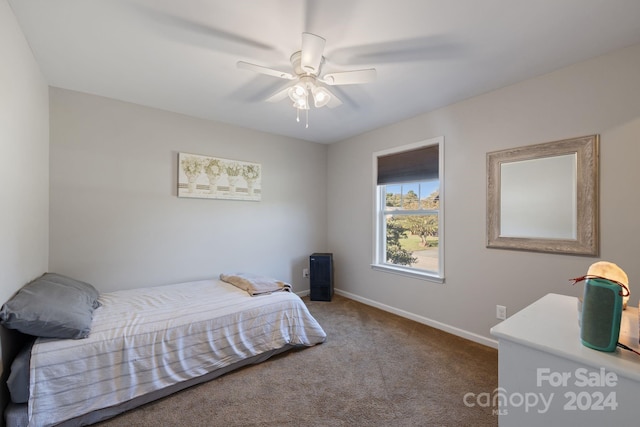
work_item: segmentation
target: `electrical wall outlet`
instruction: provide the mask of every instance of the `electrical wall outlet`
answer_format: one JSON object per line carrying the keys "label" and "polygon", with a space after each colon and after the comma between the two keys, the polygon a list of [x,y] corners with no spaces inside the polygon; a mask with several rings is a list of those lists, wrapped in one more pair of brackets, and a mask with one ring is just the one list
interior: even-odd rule
{"label": "electrical wall outlet", "polygon": [[303,278],[309,278],[309,270],[306,268],[304,268],[303,271]]}
{"label": "electrical wall outlet", "polygon": [[498,305],[496,305],[496,318],[499,319],[503,320],[506,319],[507,315],[506,306]]}

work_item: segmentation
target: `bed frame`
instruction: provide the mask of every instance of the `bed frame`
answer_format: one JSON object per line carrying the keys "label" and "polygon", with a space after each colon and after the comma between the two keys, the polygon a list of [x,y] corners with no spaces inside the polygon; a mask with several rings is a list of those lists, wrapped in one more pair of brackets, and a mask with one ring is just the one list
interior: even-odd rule
{"label": "bed frame", "polygon": [[[296,346],[287,345],[279,349],[260,354],[206,374],[145,395],[138,397],[115,406],[101,409],[65,421],[56,425],[61,427],[84,426],[92,424],[109,419],[125,412],[193,386],[215,379],[225,374],[243,367],[249,365],[262,363],[271,357],[298,347]],[[25,403],[21,404],[10,402],[5,411],[5,417],[6,427],[26,427],[28,424],[28,404]]]}

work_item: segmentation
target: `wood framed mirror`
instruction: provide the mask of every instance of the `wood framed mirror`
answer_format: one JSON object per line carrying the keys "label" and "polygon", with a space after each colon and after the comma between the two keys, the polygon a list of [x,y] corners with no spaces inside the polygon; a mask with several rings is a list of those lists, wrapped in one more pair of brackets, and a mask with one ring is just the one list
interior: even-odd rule
{"label": "wood framed mirror", "polygon": [[599,135],[582,137],[498,151],[487,153],[487,248],[496,248],[592,256],[597,256],[599,251]]}

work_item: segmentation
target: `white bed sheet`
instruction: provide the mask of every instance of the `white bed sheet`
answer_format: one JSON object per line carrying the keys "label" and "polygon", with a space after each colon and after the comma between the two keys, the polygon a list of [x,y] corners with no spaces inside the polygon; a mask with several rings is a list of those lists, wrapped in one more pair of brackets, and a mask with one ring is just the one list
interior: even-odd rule
{"label": "white bed sheet", "polygon": [[231,285],[217,280],[206,280],[181,284],[106,293],[100,296],[101,307],[95,311],[90,337],[80,340],[38,339],[33,346],[30,373],[29,426],[48,426],[99,409],[115,405],[162,388],[202,375],[252,356],[288,345],[311,346],[325,341],[326,334],[299,297],[287,291],[254,297]]}

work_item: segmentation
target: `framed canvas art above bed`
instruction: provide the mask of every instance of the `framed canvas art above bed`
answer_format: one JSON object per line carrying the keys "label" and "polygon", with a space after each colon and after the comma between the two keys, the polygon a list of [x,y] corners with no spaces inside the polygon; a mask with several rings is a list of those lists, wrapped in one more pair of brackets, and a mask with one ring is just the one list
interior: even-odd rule
{"label": "framed canvas art above bed", "polygon": [[257,163],[220,158],[181,152],[178,156],[178,197],[261,201],[261,165]]}

